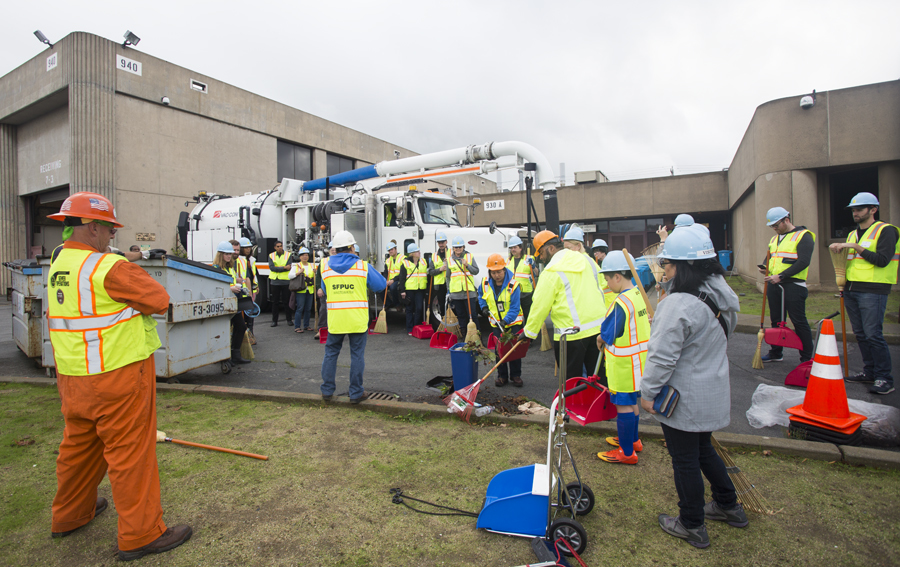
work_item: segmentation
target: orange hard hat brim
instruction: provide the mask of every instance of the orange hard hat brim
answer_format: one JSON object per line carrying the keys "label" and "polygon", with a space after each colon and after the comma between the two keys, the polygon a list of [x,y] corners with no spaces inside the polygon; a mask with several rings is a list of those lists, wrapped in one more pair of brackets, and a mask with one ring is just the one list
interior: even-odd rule
{"label": "orange hard hat brim", "polygon": [[97,220],[111,223],[115,229],[125,228],[123,227],[125,226],[117,221],[99,217],[95,218],[89,215],[71,215],[63,213],[53,213],[55,214],[48,215],[47,218],[63,222],[68,217],[85,219],[91,221]]}

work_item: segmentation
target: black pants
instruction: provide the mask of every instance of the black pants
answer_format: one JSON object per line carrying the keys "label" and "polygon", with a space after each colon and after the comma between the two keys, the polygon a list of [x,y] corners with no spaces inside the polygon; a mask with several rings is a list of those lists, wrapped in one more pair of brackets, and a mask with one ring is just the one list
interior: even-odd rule
{"label": "black pants", "polygon": [[470,320],[469,313],[469,309],[471,309],[471,314],[477,326],[478,322],[478,315],[479,311],[477,298],[473,297],[468,299],[469,307],[467,307],[467,299],[451,300],[451,306],[459,321],[459,325],[460,335],[464,338],[467,331],[467,326]]}
{"label": "black pants", "polygon": [[423,322],[424,314],[424,306],[426,290],[406,290],[406,326],[407,333],[411,333],[414,326]]}
{"label": "black pants", "polygon": [[[446,284],[435,284],[432,289],[432,302],[437,304],[437,314],[439,314],[442,321],[445,314],[445,304],[447,292],[447,288]],[[434,309],[432,309],[432,313],[434,314]]]}
{"label": "black pants", "polygon": [[[784,292],[785,311],[793,324],[794,328],[802,343],[803,349],[800,353],[800,362],[806,361],[811,359],[813,355],[813,342],[812,335],[805,311],[805,303],[808,296],[808,288],[789,282],[776,285],[769,285],[767,289],[767,297],[770,307],[770,319],[773,327],[782,320],[782,288]],[[783,352],[783,348],[779,346],[770,346],[770,354],[781,356]]]}
{"label": "black pants", "polygon": [[524,319],[522,320],[527,323],[528,318],[530,310],[532,303],[532,293],[520,293],[520,303]]}
{"label": "black pants", "polygon": [[268,285],[271,293],[272,309],[272,319],[273,323],[278,323],[279,313],[284,310],[286,321],[290,324],[293,320],[293,315],[289,307],[290,293],[289,286],[286,281],[285,285],[275,285],[271,279]]}
{"label": "black pants", "polygon": [[703,476],[709,481],[713,499],[724,509],[733,509],[737,503],[735,488],[727,472],[725,465],[711,444],[711,432],[689,432],[680,430],[661,424],[668,451],[672,459],[675,486],[678,494],[681,521],[685,528],[693,529],[705,524],[704,505],[705,505]]}
{"label": "black pants", "polygon": [[232,330],[231,343],[231,350],[240,350],[244,336],[247,329],[244,319],[243,311],[238,311],[231,319]]}
{"label": "black pants", "polygon": [[[597,346],[597,335],[575,340],[567,339],[567,358],[566,379],[583,376],[585,367],[588,375],[592,375],[598,359],[600,352]],[[554,351],[557,364],[559,363],[560,345],[560,341],[554,341]],[[601,383],[606,385],[605,372],[601,377]]]}

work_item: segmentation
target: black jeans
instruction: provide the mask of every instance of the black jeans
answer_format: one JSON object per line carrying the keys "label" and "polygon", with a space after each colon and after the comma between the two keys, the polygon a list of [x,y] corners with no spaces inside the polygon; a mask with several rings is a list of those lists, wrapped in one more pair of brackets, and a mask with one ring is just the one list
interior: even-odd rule
{"label": "black jeans", "polygon": [[423,322],[424,314],[424,303],[426,300],[426,290],[406,290],[406,327],[407,333],[412,333],[413,327]]}
{"label": "black jeans", "polygon": [[[781,284],[767,286],[767,297],[770,307],[770,318],[773,327],[782,320],[782,289],[784,289],[785,310],[791,321],[797,334],[803,344],[803,349],[800,353],[801,362],[812,359],[813,353],[813,344],[812,335],[805,311],[805,303],[808,296],[808,288],[790,282],[786,282]],[[781,356],[783,352],[783,348],[779,346],[770,346],[770,354]]]}
{"label": "black jeans", "polygon": [[711,486],[712,496],[722,509],[733,509],[737,503],[735,488],[727,472],[725,465],[711,444],[711,432],[689,432],[680,430],[661,424],[668,451],[672,459],[675,486],[678,494],[681,521],[685,528],[694,529],[704,524],[705,520],[704,507],[705,503],[703,477],[705,476]]}
{"label": "black jeans", "polygon": [[522,312],[524,317],[523,321],[527,322],[531,307],[532,303],[532,293],[520,293],[520,303]]}
{"label": "black jeans", "polygon": [[284,310],[286,322],[290,324],[293,320],[293,314],[289,308],[290,292],[287,282],[283,285],[275,285],[271,279],[269,285],[272,303],[272,319],[273,323],[277,323],[279,318],[279,313]]}
{"label": "black jeans", "polygon": [[451,299],[451,306],[459,322],[459,327],[460,335],[464,338],[467,331],[467,326],[470,320],[469,313],[471,308],[471,314],[477,326],[478,322],[478,316],[479,310],[477,297],[473,297],[468,300],[469,306],[468,308],[466,299]]}
{"label": "black jeans", "polygon": [[232,328],[231,345],[231,350],[240,350],[247,326],[245,324],[243,311],[238,311],[231,319]]}
{"label": "black jeans", "polygon": [[[575,340],[567,338],[567,360],[566,379],[583,376],[585,367],[587,369],[587,374],[592,375],[598,359],[600,352],[597,346],[597,335]],[[559,364],[560,345],[560,341],[554,341],[554,350],[556,361]],[[601,384],[606,385],[605,372],[601,377]]]}
{"label": "black jeans", "polygon": [[[434,284],[432,292],[432,304],[436,303],[438,307],[437,312],[440,316],[442,321],[445,314],[445,304],[447,293],[447,288],[446,284]],[[432,314],[434,314],[434,309],[432,309]]]}

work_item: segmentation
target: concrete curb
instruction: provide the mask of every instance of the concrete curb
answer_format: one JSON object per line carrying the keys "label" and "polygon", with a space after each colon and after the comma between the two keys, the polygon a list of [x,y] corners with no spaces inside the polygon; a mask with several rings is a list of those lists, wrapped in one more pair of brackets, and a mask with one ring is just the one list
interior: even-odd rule
{"label": "concrete curb", "polygon": [[[900,453],[877,449],[835,445],[808,441],[716,432],[715,437],[722,446],[771,451],[781,454],[858,466],[865,466],[891,470],[900,470]],[[450,417],[445,407],[431,404],[387,401],[375,401],[351,404],[348,398],[342,396],[326,403],[319,395],[275,391],[186,384],[169,384],[157,382],[157,392],[192,393],[224,398],[256,400],[319,406],[323,404],[347,408],[380,412],[392,415],[415,413],[434,419]],[[547,417],[523,415],[505,416],[491,414],[479,420],[483,422],[546,426]],[[570,421],[569,428],[580,428],[599,435],[616,434],[615,422],[607,421],[580,426]],[[0,383],[16,383],[52,387],[56,387],[56,379],[21,377],[0,377]],[[641,438],[662,439],[663,434],[660,426],[641,424]]]}

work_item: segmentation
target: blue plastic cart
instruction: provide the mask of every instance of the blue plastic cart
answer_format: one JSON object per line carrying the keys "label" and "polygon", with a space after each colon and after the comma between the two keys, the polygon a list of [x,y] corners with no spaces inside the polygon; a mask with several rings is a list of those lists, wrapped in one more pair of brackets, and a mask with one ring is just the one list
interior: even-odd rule
{"label": "blue plastic cart", "polygon": [[[564,539],[578,555],[587,547],[587,534],[575,517],[588,514],[594,508],[594,496],[589,487],[582,483],[573,457],[567,443],[565,428],[565,397],[575,391],[564,392],[566,360],[566,335],[579,332],[577,327],[562,331],[560,340],[559,391],[564,393],[555,398],[550,409],[547,454],[546,462],[503,471],[494,476],[487,489],[484,505],[478,517],[476,527],[497,533],[528,538],[541,537],[553,542]],[[564,458],[571,466],[572,482],[567,484],[563,473]],[[559,544],[560,552],[571,555],[568,547]]]}

